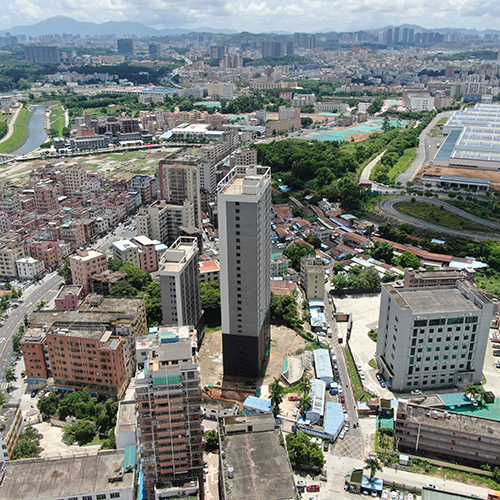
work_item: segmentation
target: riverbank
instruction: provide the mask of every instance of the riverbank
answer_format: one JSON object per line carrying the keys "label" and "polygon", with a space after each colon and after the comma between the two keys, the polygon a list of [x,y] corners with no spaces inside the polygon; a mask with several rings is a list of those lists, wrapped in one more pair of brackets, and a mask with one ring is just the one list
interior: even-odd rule
{"label": "riverbank", "polygon": [[10,153],[21,147],[29,138],[29,125],[32,114],[32,111],[23,106],[12,119],[15,120],[12,125],[12,134],[4,140],[0,142],[0,153]]}

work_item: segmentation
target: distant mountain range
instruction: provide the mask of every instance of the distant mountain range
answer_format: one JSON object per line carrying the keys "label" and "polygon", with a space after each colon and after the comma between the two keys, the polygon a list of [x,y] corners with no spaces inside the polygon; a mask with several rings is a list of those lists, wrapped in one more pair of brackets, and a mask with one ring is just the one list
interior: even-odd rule
{"label": "distant mountain range", "polygon": [[61,35],[64,33],[75,35],[86,36],[91,36],[110,35],[114,34],[118,37],[129,36],[143,37],[154,36],[175,36],[195,32],[230,34],[239,33],[235,30],[225,29],[215,29],[206,27],[198,28],[191,30],[180,28],[167,28],[160,30],[155,29],[137,22],[108,22],[100,24],[92,22],[81,22],[69,17],[61,16],[57,16],[45,20],[32,25],[16,26],[10,29],[2,30],[2,33],[8,32],[12,35],[17,35],[21,34],[29,36],[35,36],[56,34]]}
{"label": "distant mountain range", "polygon": [[[81,22],[69,17],[57,16],[45,20],[32,25],[17,26],[6,30],[0,30],[1,35],[8,32],[12,35],[20,35],[35,36],[56,34],[61,35],[65,33],[73,35],[87,36],[114,35],[118,37],[132,36],[139,37],[153,37],[176,36],[191,33],[208,33],[230,35],[240,33],[236,30],[202,27],[194,29],[172,28],[156,29],[137,22],[108,22],[100,24],[92,22]],[[474,29],[456,28],[427,29],[417,25],[403,24],[400,28],[409,28],[414,29],[415,33],[429,31],[445,33],[456,32],[467,34],[500,34],[499,30],[490,30],[478,31]],[[293,32],[281,31],[273,31],[267,34],[292,36]],[[397,27],[395,26],[387,26],[383,28],[377,29],[354,30],[357,31],[379,31]],[[321,34],[334,33],[330,28],[315,32]]]}

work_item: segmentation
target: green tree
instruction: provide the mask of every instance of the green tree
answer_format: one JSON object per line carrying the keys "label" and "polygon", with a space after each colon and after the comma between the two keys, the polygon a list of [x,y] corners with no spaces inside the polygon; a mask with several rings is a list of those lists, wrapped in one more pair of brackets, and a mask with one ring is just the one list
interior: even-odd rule
{"label": "green tree", "polygon": [[305,238],[304,239],[306,242],[314,246],[315,249],[320,248],[322,243],[320,239],[316,236],[312,235]]}
{"label": "green tree", "polygon": [[7,383],[9,388],[10,388],[10,384],[17,381],[17,377],[15,373],[14,368],[10,367],[5,370],[5,379]]}
{"label": "green tree", "polygon": [[365,461],[365,467],[363,468],[370,471],[370,481],[374,479],[375,474],[380,471],[380,473],[383,469],[378,459],[379,458],[367,458]]}
{"label": "green tree", "polygon": [[389,244],[388,242],[382,241],[376,241],[370,253],[371,257],[375,259],[386,263],[390,265],[394,256],[394,246]]}
{"label": "green tree", "polygon": [[361,274],[362,279],[363,289],[368,290],[374,290],[380,287],[381,281],[380,275],[377,270],[373,267],[365,268]]}
{"label": "green tree", "polygon": [[77,443],[81,445],[89,443],[94,438],[95,434],[95,425],[90,421],[85,420],[81,420],[71,425],[64,427],[63,432],[63,437],[65,442],[69,444]]}
{"label": "green tree", "polygon": [[404,268],[412,268],[417,269],[421,266],[421,262],[420,260],[416,255],[409,251],[404,251],[401,255],[399,259],[399,266],[403,267]]}
{"label": "green tree", "polygon": [[59,402],[59,398],[56,393],[51,393],[47,396],[43,397],[38,400],[37,407],[41,414],[47,417],[52,417],[57,413]]}
{"label": "green tree", "polygon": [[120,280],[111,287],[109,292],[111,296],[120,297],[137,297],[137,289],[132,286],[126,279]]}
{"label": "green tree", "polygon": [[304,419],[306,414],[309,409],[310,409],[311,405],[311,397],[307,394],[305,393],[299,398],[298,405],[299,412]]}
{"label": "green tree", "polygon": [[205,317],[205,321],[207,325],[213,327],[221,325],[221,302],[220,285],[216,282],[212,282],[210,283],[201,283],[200,288],[201,298],[201,302]]}
{"label": "green tree", "polygon": [[293,244],[286,248],[282,253],[289,258],[292,262],[292,266],[296,271],[300,271],[300,262],[302,257],[315,254],[315,250],[308,245],[301,243],[297,244]]}
{"label": "green tree", "polygon": [[309,117],[301,117],[301,126],[305,128],[307,128],[311,125],[313,124],[313,119]]}
{"label": "green tree", "polygon": [[57,270],[57,274],[64,278],[65,284],[70,285],[72,284],[72,276],[68,257],[66,260],[65,258],[63,265]]}
{"label": "green tree", "polygon": [[344,272],[340,272],[331,279],[332,283],[334,287],[334,288],[339,290],[348,288],[350,285],[350,280],[348,274]]}
{"label": "green tree", "polygon": [[218,435],[217,431],[213,430],[209,430],[204,433],[205,445],[206,451],[214,453],[218,451],[219,447],[219,442]]}
{"label": "green tree", "polygon": [[271,385],[270,383],[269,389],[271,396],[270,400],[273,408],[273,414],[275,418],[279,415],[280,411],[280,404],[282,403],[284,396],[284,389],[277,377]]}
{"label": "green tree", "polygon": [[24,333],[24,329],[23,325],[21,325],[17,332],[12,336],[12,347],[14,354],[18,355],[22,353],[20,342]]}
{"label": "green tree", "polygon": [[140,291],[144,291],[152,280],[150,274],[133,265],[129,263],[125,263],[121,268],[120,271],[126,273],[128,282],[136,289]]}
{"label": "green tree", "polygon": [[321,449],[317,443],[312,443],[310,436],[300,430],[296,435],[288,434],[286,438],[286,442],[290,461],[298,468],[306,465],[314,467],[322,468],[325,463],[324,455]]}
{"label": "green tree", "polygon": [[16,460],[24,458],[31,458],[36,457],[39,453],[39,446],[37,443],[25,440],[20,440],[15,446],[13,450],[13,459]]}
{"label": "green tree", "polygon": [[386,115],[384,118],[382,126],[382,130],[385,132],[387,132],[391,127],[390,121],[388,116]]}
{"label": "green tree", "polygon": [[123,266],[126,263],[120,259],[110,258],[108,260],[108,268],[113,271],[120,271]]}

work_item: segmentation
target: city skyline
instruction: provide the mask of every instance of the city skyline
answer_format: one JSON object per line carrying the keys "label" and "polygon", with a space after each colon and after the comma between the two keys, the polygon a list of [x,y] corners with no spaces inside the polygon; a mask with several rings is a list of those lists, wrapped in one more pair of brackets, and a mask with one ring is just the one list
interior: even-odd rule
{"label": "city skyline", "polygon": [[56,3],[42,0],[35,4],[29,0],[18,0],[5,8],[0,19],[0,29],[5,31],[42,22],[57,16],[67,16],[82,22],[96,22],[100,24],[108,22],[123,22],[140,23],[156,29],[177,29],[194,30],[209,26],[211,30],[263,32],[289,32],[300,31],[313,33],[381,29],[385,27],[406,24],[416,24],[430,30],[445,29],[475,29],[479,31],[497,28],[500,18],[500,8],[493,4],[482,5],[476,0],[463,5],[441,5],[441,10],[437,11],[434,3],[427,0],[418,3],[414,0],[396,5],[384,0],[369,3],[364,0],[355,0],[347,5],[337,1],[332,3],[319,0],[297,0],[283,6],[276,0],[246,3],[241,1],[229,2],[219,0],[203,3],[196,0],[180,3],[164,0],[139,5],[130,0],[122,0],[117,4],[113,2],[87,2],[84,9],[65,0]]}

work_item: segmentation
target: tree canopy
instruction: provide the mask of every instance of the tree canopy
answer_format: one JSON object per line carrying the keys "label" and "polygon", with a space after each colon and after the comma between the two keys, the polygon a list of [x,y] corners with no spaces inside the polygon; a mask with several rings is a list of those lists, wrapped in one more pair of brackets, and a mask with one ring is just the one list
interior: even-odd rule
{"label": "tree canopy", "polygon": [[283,254],[287,257],[292,261],[292,266],[296,271],[300,271],[300,263],[302,257],[315,254],[315,250],[308,245],[301,243],[293,244],[284,249]]}
{"label": "tree canopy", "polygon": [[295,467],[299,468],[305,465],[321,468],[325,464],[325,460],[323,452],[318,444],[311,442],[311,437],[300,430],[296,435],[292,434],[288,434],[286,438],[287,447],[290,460]]}

